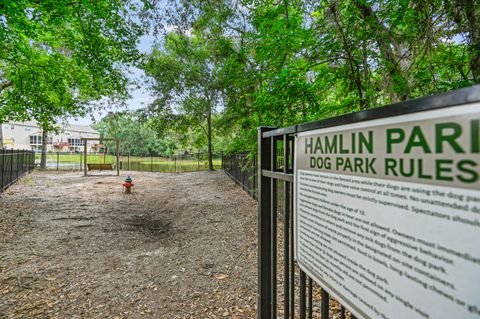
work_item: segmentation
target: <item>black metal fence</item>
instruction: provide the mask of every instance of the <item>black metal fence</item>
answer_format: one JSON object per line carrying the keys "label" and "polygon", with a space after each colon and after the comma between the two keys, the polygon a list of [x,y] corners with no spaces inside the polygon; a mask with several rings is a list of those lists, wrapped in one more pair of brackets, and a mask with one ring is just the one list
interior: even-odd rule
{"label": "black metal fence", "polygon": [[256,155],[252,155],[247,152],[242,152],[233,154],[225,155],[222,160],[222,167],[225,173],[235,181],[239,185],[251,196],[256,199],[257,180],[256,161]]}
{"label": "black metal fence", "polygon": [[8,150],[0,149],[0,192],[4,191],[5,189],[16,181],[25,174],[33,169],[35,164],[35,153],[31,151],[21,150]]}
{"label": "black metal fence", "polygon": [[[164,156],[156,154],[141,154],[137,155],[127,154],[120,154],[119,162],[121,170],[160,172],[186,172],[208,170],[208,157],[206,152],[198,152],[191,154],[181,154],[169,156]],[[47,152],[47,169],[56,170],[83,170],[84,162],[84,156],[83,152],[73,153],[75,152]],[[113,169],[116,162],[116,157],[114,153],[87,153],[87,164],[111,164]],[[213,165],[215,169],[221,168],[222,153],[213,153]],[[41,153],[35,153],[35,162],[40,165]]]}

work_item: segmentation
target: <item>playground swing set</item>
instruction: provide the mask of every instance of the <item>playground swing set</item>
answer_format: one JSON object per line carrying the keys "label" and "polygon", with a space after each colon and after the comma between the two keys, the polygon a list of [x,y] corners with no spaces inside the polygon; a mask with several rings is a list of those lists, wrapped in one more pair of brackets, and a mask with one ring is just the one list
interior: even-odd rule
{"label": "playground swing set", "polygon": [[[116,175],[119,176],[120,174],[119,147],[120,139],[112,138],[80,138],[84,143],[84,176],[88,176],[88,171],[95,170],[112,170],[116,167]],[[88,163],[87,158],[88,160],[87,145],[87,141],[115,141],[115,148],[116,160],[115,164],[107,163]]]}

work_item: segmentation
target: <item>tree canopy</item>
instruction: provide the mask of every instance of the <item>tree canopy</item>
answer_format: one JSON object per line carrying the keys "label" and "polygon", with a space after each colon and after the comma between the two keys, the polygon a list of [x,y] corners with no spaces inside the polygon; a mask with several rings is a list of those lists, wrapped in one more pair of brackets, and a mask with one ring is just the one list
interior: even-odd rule
{"label": "tree canopy", "polygon": [[[480,81],[480,2],[473,0],[434,0],[430,1],[400,0],[324,0],[320,1],[294,0],[271,1],[267,0],[194,0],[179,3],[174,1],[170,13],[165,15],[167,23],[178,26],[168,38],[191,39],[208,54],[209,68],[215,71],[207,81],[221,93],[222,103],[219,125],[224,128],[224,134],[234,134],[228,148],[235,150],[255,148],[256,127],[261,125],[284,126],[370,108],[471,85]],[[195,65],[185,65],[192,72],[196,72]],[[162,48],[167,55],[170,48]],[[155,51],[152,56],[160,55]]]}
{"label": "tree canopy", "polygon": [[127,94],[127,80],[122,69],[138,60],[137,42],[143,30],[135,20],[135,16],[138,11],[146,8],[143,2],[124,0],[87,1],[48,0],[44,1],[22,0],[19,1],[0,1],[0,90],[0,123],[6,120],[21,120],[36,119],[44,129],[52,129],[56,119],[67,116],[84,116],[90,107],[89,102],[107,97],[111,100],[117,98],[124,98]]}
{"label": "tree canopy", "polygon": [[[122,99],[126,97],[128,82],[123,68],[133,65],[143,68],[149,77],[148,85],[156,100],[144,110],[142,117],[157,134],[168,134],[175,141],[185,138],[198,146],[203,142],[210,152],[217,136],[227,141],[226,150],[254,150],[256,141],[256,128],[261,125],[284,126],[370,108],[480,83],[480,2],[473,0],[315,0],[225,0],[157,1],[116,0],[71,2],[65,0],[45,0],[0,1],[0,121],[35,119],[48,131],[58,117],[85,115],[92,106],[91,101]],[[137,50],[138,38],[146,32],[147,25],[158,31],[161,38],[149,54],[142,57]]]}
{"label": "tree canopy", "polygon": [[[93,125],[100,133],[103,138],[116,138],[121,139],[120,143],[120,147],[122,154],[139,155],[149,154],[168,155],[173,155],[177,149],[176,141],[171,136],[158,136],[156,132],[151,128],[150,123],[142,121],[137,113],[133,112],[120,112],[114,113],[112,112]],[[106,141],[105,143],[109,150],[115,150],[115,142]]]}
{"label": "tree canopy", "polygon": [[146,72],[152,79],[151,91],[156,95],[156,101],[150,105],[147,112],[155,117],[162,119],[158,124],[164,127],[174,127],[178,130],[187,131],[195,130],[205,136],[207,144],[209,169],[213,171],[212,146],[212,117],[218,107],[223,101],[222,86],[217,67],[217,60],[207,40],[198,35],[187,35],[171,33],[166,36],[163,47],[154,49],[149,56],[144,68]]}

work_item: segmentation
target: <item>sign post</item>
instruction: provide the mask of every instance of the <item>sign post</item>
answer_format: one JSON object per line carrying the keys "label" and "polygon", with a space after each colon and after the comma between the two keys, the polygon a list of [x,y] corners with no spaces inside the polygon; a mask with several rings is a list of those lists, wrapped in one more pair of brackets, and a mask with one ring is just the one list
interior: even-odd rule
{"label": "sign post", "polygon": [[359,318],[432,318],[480,318],[480,102],[443,108],[302,132],[297,134],[295,152],[295,256],[300,268],[349,309]]}

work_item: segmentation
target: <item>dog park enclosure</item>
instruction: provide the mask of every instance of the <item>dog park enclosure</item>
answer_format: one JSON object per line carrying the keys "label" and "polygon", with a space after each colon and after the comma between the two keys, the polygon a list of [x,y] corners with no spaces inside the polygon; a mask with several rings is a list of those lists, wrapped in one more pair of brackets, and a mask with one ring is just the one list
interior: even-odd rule
{"label": "dog park enclosure", "polygon": [[[294,318],[298,306],[301,319],[310,317],[314,308],[312,280],[321,286],[321,318],[329,318],[329,297],[333,297],[342,304],[341,318],[345,318],[345,308],[357,318],[479,318],[478,283],[480,279],[480,257],[478,250],[480,219],[480,86],[452,92],[334,118],[281,129],[263,127],[259,131],[259,262],[259,318],[275,318],[277,310],[277,220],[279,200],[283,201],[284,265],[283,308],[289,310],[283,318]],[[300,268],[300,294],[297,305],[295,295],[295,264]]]}

